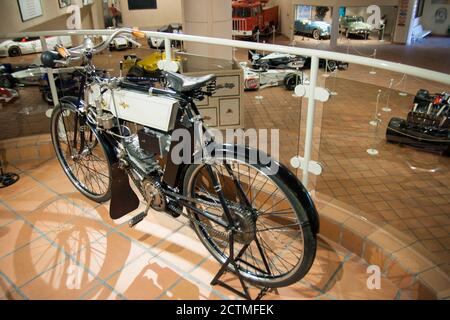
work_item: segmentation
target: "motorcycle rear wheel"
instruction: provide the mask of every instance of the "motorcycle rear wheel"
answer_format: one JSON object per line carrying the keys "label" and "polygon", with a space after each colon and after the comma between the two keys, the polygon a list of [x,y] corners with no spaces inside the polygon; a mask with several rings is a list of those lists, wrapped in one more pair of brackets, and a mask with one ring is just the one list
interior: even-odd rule
{"label": "motorcycle rear wheel", "polygon": [[[267,176],[261,170],[263,166],[259,164],[251,164],[242,162],[233,155],[229,154],[223,158],[215,160],[228,162],[242,187],[253,207],[258,213],[255,223],[255,240],[251,240],[250,245],[237,264],[239,271],[247,281],[254,284],[273,288],[291,285],[304,277],[311,267],[315,257],[316,249],[316,236],[312,229],[305,209],[296,195],[282,180],[278,174]],[[191,210],[187,210],[194,220],[192,227],[203,244],[212,255],[220,264],[224,264],[229,256],[229,244],[225,228],[198,214]],[[199,208],[215,214],[223,219],[223,208],[217,208],[217,199],[205,166],[200,164],[192,164],[186,171],[183,188],[185,196],[195,199],[213,199],[215,205],[195,205]],[[225,167],[225,162],[216,164],[211,167],[218,175],[227,200],[237,206],[246,207],[237,200],[237,188],[231,183],[232,179]],[[243,208],[242,212],[233,210],[233,214],[239,217],[240,225],[249,217],[249,210]],[[234,251],[236,256],[245,243],[242,239],[236,238]],[[233,267],[229,264],[229,270],[234,271]]]}

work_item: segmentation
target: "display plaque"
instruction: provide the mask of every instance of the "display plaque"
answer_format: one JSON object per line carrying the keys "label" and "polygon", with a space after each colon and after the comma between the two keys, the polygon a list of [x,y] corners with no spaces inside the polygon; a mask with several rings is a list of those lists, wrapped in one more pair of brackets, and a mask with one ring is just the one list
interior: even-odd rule
{"label": "display plaque", "polygon": [[24,22],[43,15],[41,3],[41,0],[18,0],[18,4],[21,17],[22,21]]}

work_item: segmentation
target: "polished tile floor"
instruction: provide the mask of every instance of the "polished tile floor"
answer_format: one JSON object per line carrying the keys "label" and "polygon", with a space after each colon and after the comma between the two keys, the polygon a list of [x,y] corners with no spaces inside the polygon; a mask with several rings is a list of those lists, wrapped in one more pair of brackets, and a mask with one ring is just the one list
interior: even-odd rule
{"label": "polished tile floor", "polygon": [[[387,89],[378,86],[342,78],[332,79],[328,78],[323,85],[338,93],[327,102],[317,106],[315,121],[313,160],[319,161],[323,167],[323,175],[311,178],[311,187],[348,205],[351,212],[387,229],[394,228],[412,238],[416,249],[441,267],[446,273],[450,275],[450,185],[450,158],[417,150],[409,147],[386,143],[385,136],[386,128],[391,117],[405,118],[413,99],[412,95],[402,97],[394,89],[389,100],[390,112],[381,111],[387,101]],[[269,88],[256,92],[248,92],[244,100],[246,113],[246,128],[280,128],[280,160],[288,165],[292,156],[303,154],[305,113],[306,101],[291,96],[290,92],[280,88]],[[380,125],[376,128],[368,124],[374,117],[377,93],[382,89],[383,96],[380,100],[379,113]],[[376,156],[371,156],[365,151],[370,148],[375,148],[380,153]]]}
{"label": "polished tile floor", "polygon": [[[153,212],[133,230],[125,222],[115,223],[108,217],[108,203],[99,205],[81,196],[69,182],[56,160],[52,159],[44,162],[31,162],[9,167],[10,171],[20,172],[21,178],[17,184],[0,190],[0,298],[5,299],[238,299],[235,295],[220,287],[211,287],[209,283],[219,267],[196,237],[185,221],[173,219],[162,213]],[[406,295],[387,279],[382,276],[380,289],[367,289],[367,265],[363,260],[324,238],[320,238],[316,260],[308,275],[296,284],[268,294],[264,299],[409,299]],[[238,285],[236,278],[228,274],[224,277],[229,284]],[[258,291],[251,287],[251,292],[254,296]]]}

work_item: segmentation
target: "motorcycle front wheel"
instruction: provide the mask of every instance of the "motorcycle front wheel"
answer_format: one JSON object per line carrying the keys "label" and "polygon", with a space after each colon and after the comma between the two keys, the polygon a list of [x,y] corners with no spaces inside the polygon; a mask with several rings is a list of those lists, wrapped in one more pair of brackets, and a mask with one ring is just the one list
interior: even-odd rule
{"label": "motorcycle front wheel", "polygon": [[[215,158],[215,164],[211,168],[219,180],[227,201],[232,216],[237,222],[240,230],[237,234],[234,243],[234,255],[236,256],[244,246],[249,245],[237,263],[238,270],[246,280],[253,284],[275,288],[291,285],[304,277],[310,269],[315,257],[316,249],[316,236],[312,229],[305,209],[293,191],[282,180],[278,173],[268,176],[263,172],[261,163],[253,164],[239,160],[232,153],[220,158]],[[226,220],[206,164],[192,164],[186,171],[183,188],[185,196],[193,199],[197,209],[204,210],[220,219]],[[201,241],[212,255],[220,264],[224,264],[229,256],[229,240],[226,228],[199,214],[193,210],[187,210],[192,220],[192,227]],[[252,208],[244,204],[239,189],[234,181],[240,185]],[[230,264],[230,271],[236,271]]]}
{"label": "motorcycle front wheel", "polygon": [[51,121],[51,131],[52,141],[56,155],[65,173],[77,190],[93,201],[101,203],[109,200],[111,196],[111,164],[107,155],[105,148],[101,142],[99,136],[87,122],[85,117],[79,113],[73,105],[63,102],[53,109]]}

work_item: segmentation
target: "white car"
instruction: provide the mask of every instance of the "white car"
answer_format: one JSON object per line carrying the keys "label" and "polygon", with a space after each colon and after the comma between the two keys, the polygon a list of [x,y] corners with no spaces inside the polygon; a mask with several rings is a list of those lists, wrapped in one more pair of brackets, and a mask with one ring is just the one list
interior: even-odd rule
{"label": "white car", "polygon": [[[23,54],[37,53],[43,51],[40,39],[39,37],[22,37],[14,39],[3,41],[0,45],[0,57],[5,57],[9,56],[12,57],[19,56]],[[51,50],[58,44],[62,44],[64,47],[68,48],[72,46],[71,36],[51,36],[45,38],[47,45],[48,49]]]}
{"label": "white car", "polygon": [[[157,30],[155,31],[166,33],[171,33],[182,34],[183,32],[182,25],[178,23],[170,23],[170,24],[157,28]],[[155,49],[163,49],[165,44],[163,38],[158,38],[150,37],[147,39],[149,47]],[[175,47],[180,47],[180,41],[172,41],[172,45]]]}
{"label": "white car", "polygon": [[309,83],[306,75],[304,75],[302,71],[298,71],[291,69],[270,69],[266,70],[260,69],[252,69],[248,67],[247,62],[239,62],[240,66],[244,72],[244,90],[255,90],[262,89],[266,87],[276,86],[283,85],[286,89],[291,91],[295,89],[296,85],[304,83]]}
{"label": "white car", "polygon": [[[110,50],[123,50],[130,49],[137,46],[126,38],[124,37],[118,36],[112,40],[109,46]],[[132,40],[135,41],[137,41],[133,38]]]}

